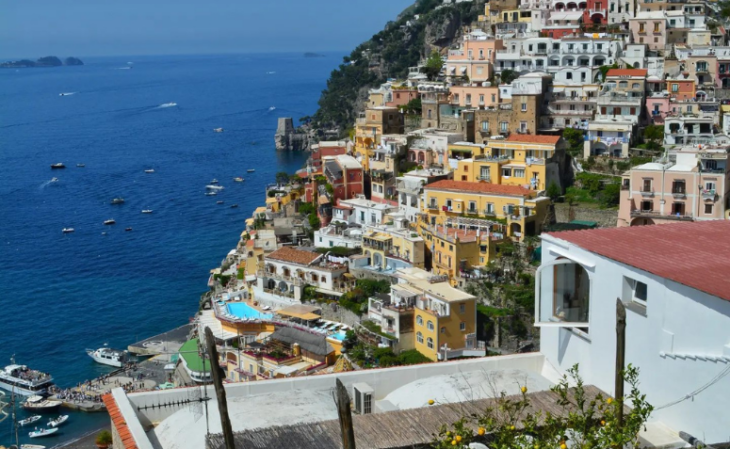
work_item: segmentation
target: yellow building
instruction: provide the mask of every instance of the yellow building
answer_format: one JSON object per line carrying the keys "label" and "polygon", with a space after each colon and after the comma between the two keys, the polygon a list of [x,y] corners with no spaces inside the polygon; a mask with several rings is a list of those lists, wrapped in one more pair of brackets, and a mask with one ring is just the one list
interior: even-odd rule
{"label": "yellow building", "polygon": [[413,303],[415,349],[434,361],[466,356],[485,356],[484,343],[476,340],[476,298],[449,285],[444,277],[435,276],[421,269],[410,268],[398,271],[399,285],[407,284],[414,293],[414,297],[408,301]]}
{"label": "yellow building", "polygon": [[[520,186],[494,184],[486,182],[474,182],[443,180],[424,186],[423,207],[426,214],[427,225],[432,227],[452,225],[455,218],[473,219],[475,224],[482,222],[485,224],[495,220],[504,224],[507,236],[520,240],[529,235],[538,235],[542,230],[551,200],[546,197],[537,197],[537,192]],[[463,223],[468,228],[468,222]]]}
{"label": "yellow building", "polygon": [[380,226],[368,227],[363,234],[362,249],[363,247],[363,254],[370,258],[370,266],[386,269],[387,263],[386,257],[394,257],[406,261],[415,267],[422,268],[425,266],[425,246],[424,239],[416,233],[408,228],[384,225]]}
{"label": "yellow building", "polygon": [[565,143],[560,136],[526,135],[516,134],[504,139],[493,139],[484,144],[449,144],[450,157],[457,159],[458,166],[454,173],[454,180],[469,182],[485,181],[490,183],[511,186],[519,186],[533,190],[545,190],[552,182],[561,187],[559,158],[564,154]]}
{"label": "yellow building", "polygon": [[404,130],[404,119],[397,107],[378,106],[366,109],[362,116],[357,119],[355,127],[355,145],[354,149],[357,158],[367,172],[370,168],[369,164],[374,152],[381,143],[381,140],[384,134],[403,134]]}

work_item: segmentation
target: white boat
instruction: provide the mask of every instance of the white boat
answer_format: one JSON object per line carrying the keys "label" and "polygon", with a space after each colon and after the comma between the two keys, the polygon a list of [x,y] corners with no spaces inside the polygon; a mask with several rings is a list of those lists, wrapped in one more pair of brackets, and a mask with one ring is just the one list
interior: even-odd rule
{"label": "white boat", "polygon": [[121,367],[128,362],[128,355],[127,351],[115,350],[107,347],[103,347],[95,350],[91,349],[86,349],[87,354],[98,363],[99,363],[116,367]]}
{"label": "white boat", "polygon": [[208,196],[215,196],[218,194],[214,191],[209,191],[211,192],[206,192],[205,195]]}
{"label": "white boat", "polygon": [[224,202],[224,201],[220,200],[215,203],[220,205],[225,203]]}
{"label": "white boat", "polygon": [[59,180],[58,178],[54,177],[49,181],[52,183],[58,182]]}
{"label": "white boat", "polygon": [[41,415],[34,415],[30,417],[22,420],[18,420],[18,425],[23,426],[34,423],[35,422],[41,419]]}
{"label": "white boat", "polygon": [[31,438],[35,438],[48,436],[53,434],[59,430],[59,429],[54,427],[52,428],[48,428],[36,430],[29,433],[29,437]]}
{"label": "white boat", "polygon": [[49,374],[27,368],[27,366],[15,364],[14,359],[11,358],[11,365],[6,366],[0,373],[0,388],[26,396],[39,395],[47,394],[47,388],[53,384],[53,379]]}
{"label": "white boat", "polygon": [[212,130],[215,132],[220,133],[224,131],[224,129],[222,128],[216,128]]}
{"label": "white boat", "polygon": [[122,204],[126,201],[123,198],[119,197],[112,199],[111,204],[114,205]]}
{"label": "white boat", "polygon": [[224,187],[219,185],[213,184],[208,184],[210,185],[206,185],[206,189],[211,190],[223,190],[224,188]]}
{"label": "white boat", "polygon": [[255,169],[247,169],[247,172],[252,173],[250,172],[255,172]]}
{"label": "white boat", "polygon": [[108,219],[103,222],[104,225],[114,225],[116,223],[114,219]]}
{"label": "white boat", "polygon": [[214,178],[214,179],[210,181],[210,184],[215,185],[219,183],[219,181],[218,180]]}
{"label": "white boat", "polygon": [[41,445],[29,444],[21,444],[20,447],[20,449],[46,449],[46,446]]}
{"label": "white boat", "polygon": [[85,166],[85,164],[83,163],[79,163],[75,165],[80,168],[86,167]]}
{"label": "white boat", "polygon": [[60,162],[51,165],[51,169],[64,169],[65,167],[66,166],[62,163]]}
{"label": "white boat", "polygon": [[244,178],[242,177],[235,177],[232,179],[236,182],[244,182]]}
{"label": "white boat", "polygon": [[146,214],[150,214],[154,211],[150,209],[144,209],[146,210],[142,210],[141,213]]}
{"label": "white boat", "polygon": [[22,407],[27,410],[41,413],[48,412],[52,412],[58,409],[62,404],[62,402],[57,400],[50,400],[38,395],[35,395],[30,397],[23,403]]}
{"label": "white boat", "polygon": [[153,169],[147,169],[143,171],[146,173],[153,173],[156,171]]}
{"label": "white boat", "polygon": [[67,233],[71,233],[75,232],[75,229],[73,228],[63,228],[62,233],[67,234]]}
{"label": "white boat", "polygon": [[57,427],[64,423],[68,420],[69,416],[67,415],[61,415],[57,418],[52,420],[49,420],[48,426],[53,427]]}

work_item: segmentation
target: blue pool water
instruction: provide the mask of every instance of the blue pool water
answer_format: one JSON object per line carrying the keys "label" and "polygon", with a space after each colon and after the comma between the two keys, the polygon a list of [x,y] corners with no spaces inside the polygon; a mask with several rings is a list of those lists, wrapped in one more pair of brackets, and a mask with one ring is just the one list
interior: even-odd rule
{"label": "blue pool water", "polygon": [[270,319],[274,316],[271,314],[263,313],[249,306],[245,303],[229,303],[227,306],[229,313],[239,318],[243,318],[250,319],[254,318],[259,319]]}
{"label": "blue pool water", "polygon": [[[333,53],[323,58],[306,58],[301,54],[158,56],[103,58],[82,58],[86,66],[0,70],[0,290],[2,342],[0,349],[0,369],[15,355],[17,362],[51,373],[59,386],[68,387],[111,370],[92,361],[83,350],[108,344],[116,349],[183,324],[196,312],[211,268],[216,267],[237,242],[246,218],[265,201],[264,187],[280,171],[291,173],[302,166],[307,154],[275,151],[273,137],[279,116],[298,118],[313,113],[330,72],[342,59]],[[42,441],[48,448],[108,422],[108,415],[70,412],[70,419],[57,434]],[[214,197],[204,195],[205,186],[216,177],[225,188]],[[10,419],[0,424],[0,445],[10,445]],[[121,205],[110,205],[110,199],[121,196],[127,201]],[[50,170],[50,164],[65,162],[66,170]],[[63,227],[75,227],[76,233],[63,235]],[[103,226],[103,220],[115,218],[115,226]],[[235,176],[245,176],[245,183],[232,182]],[[119,70],[133,60],[134,70]],[[21,432],[21,443],[27,443],[27,432]],[[153,214],[141,214],[142,209],[154,209]],[[222,134],[212,131],[223,126]]]}
{"label": "blue pool water", "polygon": [[337,332],[337,333],[329,335],[328,337],[339,341],[343,341],[346,337],[346,333],[342,331]]}

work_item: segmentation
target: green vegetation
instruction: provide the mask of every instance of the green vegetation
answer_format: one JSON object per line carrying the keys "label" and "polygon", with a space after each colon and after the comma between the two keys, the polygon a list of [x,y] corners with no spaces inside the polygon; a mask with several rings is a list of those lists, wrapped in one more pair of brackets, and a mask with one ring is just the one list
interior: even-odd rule
{"label": "green vegetation", "polygon": [[286,172],[277,172],[275,176],[276,181],[278,185],[285,185],[289,183],[290,177]]}
{"label": "green vegetation", "polygon": [[356,282],[356,288],[342,295],[339,301],[340,306],[357,314],[361,315],[367,311],[367,304],[368,298],[372,296],[376,293],[387,293],[390,289],[390,283],[384,280],[380,281],[369,279],[358,279]]}
{"label": "green vegetation", "polygon": [[331,195],[334,193],[334,189],[332,185],[333,184],[327,183],[325,185],[325,189],[327,193]]}
{"label": "green vegetation", "polygon": [[316,251],[323,254],[328,253],[334,256],[339,257],[348,257],[352,255],[361,253],[361,248],[350,248],[338,246],[333,246],[335,247],[317,248]]}
{"label": "green vegetation", "polygon": [[102,430],[97,436],[95,440],[95,443],[100,447],[105,447],[111,445],[113,442],[112,434],[107,430]]}
{"label": "green vegetation", "polygon": [[422,102],[420,97],[410,100],[405,106],[400,106],[400,110],[407,114],[421,115],[422,111]]}
{"label": "green vegetation", "polygon": [[360,366],[367,368],[379,367],[383,368],[387,367],[409,365],[433,362],[415,349],[404,351],[399,354],[395,354],[391,348],[377,348],[360,343],[358,343],[347,351],[349,357],[355,361]]}
{"label": "green vegetation", "polygon": [[267,192],[267,196],[271,198],[271,197],[275,197],[278,194],[285,194],[289,193],[283,190],[278,190],[272,189]]}
{"label": "green vegetation", "polygon": [[217,281],[223,286],[227,285],[230,280],[232,276],[228,275],[220,274],[214,274],[213,278]]}
{"label": "green vegetation", "polygon": [[381,336],[392,340],[396,339],[394,335],[384,332],[381,327],[373,321],[367,320],[360,322],[360,324],[371,332]]}
{"label": "green vegetation", "polygon": [[507,69],[508,70],[503,70],[500,75],[500,82],[503,84],[509,84],[517,78],[519,77],[519,73],[515,71]]}
{"label": "green vegetation", "polygon": [[559,197],[561,193],[560,189],[557,184],[553,180],[548,187],[546,193],[549,198],[554,201]]}
{"label": "green vegetation", "polygon": [[299,204],[298,209],[299,213],[306,215],[308,215],[316,211],[316,209],[314,205],[310,203],[304,202]]}
{"label": "green vegetation", "polygon": [[579,156],[583,154],[584,140],[584,135],[582,131],[578,129],[570,128],[565,128],[563,132],[563,138],[565,139],[567,146],[566,150],[570,155],[574,157]]}
{"label": "green vegetation", "polygon": [[315,212],[313,212],[308,215],[308,222],[310,226],[313,230],[317,230],[321,227],[321,222],[319,218]]}
{"label": "green vegetation", "polygon": [[664,127],[661,125],[650,125],[645,128],[643,133],[643,137],[645,141],[645,148],[651,150],[656,151],[661,150],[664,137]]}
{"label": "green vegetation", "polygon": [[602,208],[609,208],[618,206],[620,193],[620,182],[618,178],[596,174],[583,172],[576,175],[576,185],[572,186],[567,189],[566,197],[572,202],[587,203],[593,203],[597,204]]}
{"label": "green vegetation", "polygon": [[619,68],[618,64],[614,63],[615,64],[608,66],[610,65],[599,66],[599,70],[601,73],[601,81],[605,81],[606,76],[608,71],[612,69],[617,69]]}
{"label": "green vegetation", "polygon": [[426,62],[422,70],[428,76],[429,80],[435,80],[438,76],[444,65],[444,60],[438,51],[434,49],[431,53]]}
{"label": "green vegetation", "polygon": [[242,280],[244,279],[245,273],[245,267],[239,267],[237,270],[237,279]]}

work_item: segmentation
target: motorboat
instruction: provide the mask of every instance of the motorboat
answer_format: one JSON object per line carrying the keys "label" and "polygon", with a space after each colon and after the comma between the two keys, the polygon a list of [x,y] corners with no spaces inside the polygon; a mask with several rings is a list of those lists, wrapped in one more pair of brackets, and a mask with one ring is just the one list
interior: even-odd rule
{"label": "motorboat", "polygon": [[216,196],[217,194],[217,192],[213,191],[209,191],[211,192],[206,192],[205,195],[208,196]]}
{"label": "motorboat", "polygon": [[111,204],[114,205],[122,204],[126,201],[123,198],[119,197],[112,199]]}
{"label": "motorboat", "polygon": [[108,219],[103,222],[104,225],[113,225],[117,222],[113,219]]}
{"label": "motorboat", "polygon": [[62,233],[66,234],[75,232],[75,229],[73,228],[63,228]]}
{"label": "motorboat", "polygon": [[142,210],[141,213],[145,214],[149,214],[153,213],[153,210],[149,209],[144,209],[146,210]]}
{"label": "motorboat", "polygon": [[13,358],[11,358],[11,364],[5,367],[0,373],[0,388],[26,396],[41,395],[46,394],[48,389],[53,383],[53,378],[49,374],[39,371],[31,369],[24,365],[16,364]]}
{"label": "motorboat", "polygon": [[124,229],[126,230],[124,231],[130,232],[128,231],[132,231],[132,227],[128,227]]}
{"label": "motorboat", "polygon": [[107,347],[103,347],[95,350],[91,349],[86,349],[86,352],[92,359],[98,363],[116,367],[122,367],[128,362],[128,355],[127,351],[116,350]]}
{"label": "motorboat", "polygon": [[50,182],[53,183],[58,182],[59,180],[58,178],[54,177],[52,178],[51,178]]}
{"label": "motorboat", "polygon": [[79,163],[75,165],[80,168],[86,167],[85,166],[85,164],[83,163]]}
{"label": "motorboat", "polygon": [[244,178],[242,177],[235,177],[232,179],[236,182],[244,182]]}
{"label": "motorboat", "polygon": [[224,201],[220,200],[215,203],[220,205],[224,203]]}
{"label": "motorboat", "polygon": [[54,400],[47,399],[42,396],[38,395],[34,395],[29,397],[22,405],[23,408],[37,413],[47,413],[56,411],[62,404],[62,401]]}
{"label": "motorboat", "polygon": [[153,169],[147,169],[143,171],[146,173],[153,173],[156,171]]}
{"label": "motorboat", "polygon": [[236,204],[234,204],[229,207],[231,208],[238,208],[238,205]]}
{"label": "motorboat", "polygon": [[55,433],[59,430],[56,426],[51,428],[46,428],[33,431],[29,433],[29,438],[33,438],[44,437],[49,436]]}
{"label": "motorboat", "polygon": [[256,171],[254,170],[256,169],[247,169],[247,172],[251,173]]}
{"label": "motorboat", "polygon": [[21,444],[20,447],[20,449],[46,449],[46,446],[41,445],[29,444]]}
{"label": "motorboat", "polygon": [[51,165],[51,169],[64,169],[66,168],[64,164],[59,162]]}
{"label": "motorboat", "polygon": [[50,427],[57,427],[64,423],[68,420],[69,416],[70,415],[61,415],[57,418],[52,420],[49,420],[48,425]]}
{"label": "motorboat", "polygon": [[41,415],[34,415],[30,417],[22,420],[18,420],[18,425],[22,427],[23,426],[34,423],[42,418]]}
{"label": "motorboat", "polygon": [[211,190],[223,190],[224,188],[225,187],[215,184],[208,184],[210,185],[206,185],[206,189]]}
{"label": "motorboat", "polygon": [[210,181],[210,184],[215,185],[219,183],[219,181],[218,180],[214,178],[214,179]]}
{"label": "motorboat", "polygon": [[220,133],[224,131],[225,130],[221,127],[217,128],[214,128],[213,131],[217,133]]}

